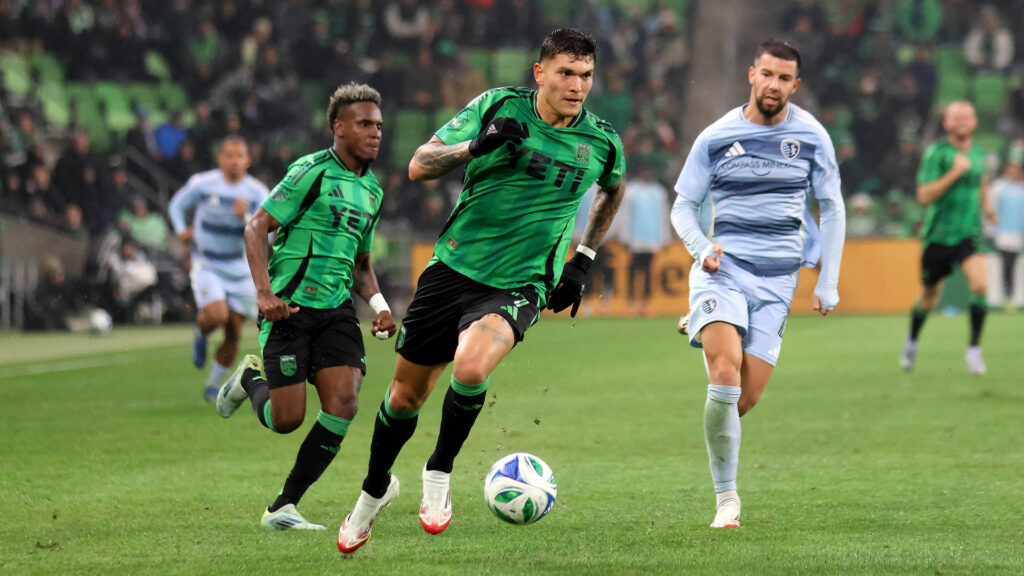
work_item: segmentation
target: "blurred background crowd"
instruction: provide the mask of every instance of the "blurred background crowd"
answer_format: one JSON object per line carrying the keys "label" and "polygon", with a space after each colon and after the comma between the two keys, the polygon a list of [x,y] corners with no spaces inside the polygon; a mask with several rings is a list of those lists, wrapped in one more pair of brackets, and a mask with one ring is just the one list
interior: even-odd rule
{"label": "blurred background crowd", "polygon": [[[6,218],[56,231],[89,247],[88,263],[73,287],[52,288],[78,306],[84,299],[114,309],[117,321],[190,319],[193,313],[183,261],[187,254],[170,232],[164,209],[170,197],[191,174],[216,167],[212,154],[222,137],[238,134],[249,140],[253,174],[272,189],[295,158],[329,145],[325,110],[329,92],[345,81],[368,82],[382,93],[386,132],[381,157],[373,168],[386,190],[379,258],[408,259],[403,247],[413,240],[431,240],[451,210],[460,188],[460,173],[432,182],[409,182],[405,169],[414,149],[477,94],[494,85],[533,85],[530,69],[541,39],[554,27],[573,25],[591,33],[600,44],[596,81],[587,107],[617,128],[626,147],[631,192],[611,238],[639,256],[633,266],[642,275],[644,256],[673,241],[666,226],[674,181],[689,149],[683,126],[691,65],[695,0],[326,0],[0,0],[0,209]],[[924,145],[940,136],[937,110],[949,100],[971,99],[979,113],[978,141],[990,151],[990,173],[1002,189],[1019,189],[1024,148],[1024,5],[1018,1],[924,0],[796,0],[780,3],[762,36],[783,36],[802,50],[804,86],[795,100],[819,116],[835,142],[848,206],[850,236],[914,236],[924,213],[914,196],[916,171]],[[68,284],[58,260],[41,264],[33,285]]]}

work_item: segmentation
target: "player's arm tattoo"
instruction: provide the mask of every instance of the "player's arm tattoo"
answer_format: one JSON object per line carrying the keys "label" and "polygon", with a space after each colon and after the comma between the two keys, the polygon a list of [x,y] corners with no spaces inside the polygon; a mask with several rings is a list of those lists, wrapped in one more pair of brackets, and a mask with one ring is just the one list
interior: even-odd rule
{"label": "player's arm tattoo", "polygon": [[372,296],[380,291],[378,281],[370,261],[370,256],[369,252],[362,252],[356,254],[353,270],[353,286],[358,294],[364,301],[368,302]]}
{"label": "player's arm tattoo", "polygon": [[435,135],[429,141],[418,148],[409,164],[409,176],[411,180],[417,181],[437,178],[464,164],[468,163],[472,158],[468,150],[470,141],[463,142],[455,145],[447,145]]}
{"label": "player's arm tattoo", "polygon": [[580,244],[595,250],[599,247],[620,205],[625,187],[625,174],[616,183],[608,187],[602,187],[597,190],[590,211],[586,227]]}

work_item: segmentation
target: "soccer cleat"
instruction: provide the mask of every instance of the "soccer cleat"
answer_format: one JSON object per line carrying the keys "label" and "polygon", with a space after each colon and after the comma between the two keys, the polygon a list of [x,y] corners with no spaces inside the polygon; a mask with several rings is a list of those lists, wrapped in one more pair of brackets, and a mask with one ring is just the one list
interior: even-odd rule
{"label": "soccer cleat", "polygon": [[902,350],[899,363],[902,369],[906,372],[911,372],[915,366],[916,356],[917,342],[913,341],[908,338],[905,342]]}
{"label": "soccer cleat", "polygon": [[260,374],[262,373],[262,361],[258,356],[250,354],[245,356],[241,362],[220,388],[216,400],[217,412],[224,418],[229,418],[249,396],[241,384],[244,373],[248,370],[253,370]]}
{"label": "soccer cleat", "polygon": [[717,504],[717,512],[714,520],[709,526],[713,528],[732,528],[740,526],[740,518],[741,506],[739,497],[735,490],[716,494]]}
{"label": "soccer cleat", "polygon": [[289,529],[298,530],[326,530],[326,526],[310,523],[301,516],[293,504],[288,504],[271,513],[267,508],[262,517],[261,522],[266,528],[274,530],[285,530]]}
{"label": "soccer cleat", "polygon": [[428,471],[425,466],[422,473],[423,487],[423,496],[419,513],[420,521],[424,530],[431,534],[439,534],[445,530],[451,521],[452,511],[450,484],[450,473],[445,473],[441,471]]}
{"label": "soccer cleat", "polygon": [[980,346],[969,346],[965,355],[965,359],[970,373],[976,375],[984,375],[987,371],[986,366],[982,357]]}
{"label": "soccer cleat", "polygon": [[677,331],[683,335],[687,335],[689,326],[690,317],[689,313],[685,315],[680,317],[677,326]]}
{"label": "soccer cleat", "polygon": [[399,495],[399,482],[396,476],[391,475],[390,483],[384,495],[380,498],[374,498],[364,491],[361,493],[354,509],[346,518],[339,530],[337,543],[339,551],[345,554],[351,554],[363,545],[370,537],[375,519],[378,513]]}
{"label": "soccer cleat", "polygon": [[193,363],[197,369],[202,369],[205,365],[207,354],[207,340],[205,334],[204,336],[197,326],[194,333],[194,339],[192,351],[192,359]]}

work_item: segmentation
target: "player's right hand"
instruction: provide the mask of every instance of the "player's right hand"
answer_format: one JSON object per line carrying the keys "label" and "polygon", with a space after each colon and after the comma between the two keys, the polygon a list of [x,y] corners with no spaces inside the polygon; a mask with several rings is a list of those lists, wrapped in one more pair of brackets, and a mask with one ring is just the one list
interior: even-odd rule
{"label": "player's right hand", "polygon": [[290,306],[285,302],[272,293],[268,292],[267,293],[257,292],[257,303],[258,307],[265,319],[273,322],[288,319],[290,315],[299,312],[299,306]]}
{"label": "player's right hand", "polygon": [[715,243],[712,246],[714,253],[705,257],[702,263],[702,268],[709,273],[714,273],[718,271],[720,267],[720,258],[723,254],[723,250],[720,244]]}
{"label": "player's right hand", "polygon": [[961,175],[967,172],[971,168],[972,164],[971,160],[965,155],[961,153],[957,153],[954,157],[952,168],[952,170]]}
{"label": "player's right hand", "polygon": [[471,155],[475,157],[486,155],[502,146],[507,142],[512,142],[517,145],[521,144],[523,140],[528,137],[528,130],[525,123],[521,123],[513,118],[505,117],[497,117],[481,129],[477,137],[470,142],[468,150]]}
{"label": "player's right hand", "polygon": [[179,234],[178,237],[180,241],[186,244],[190,244],[193,240],[193,227],[188,227]]}

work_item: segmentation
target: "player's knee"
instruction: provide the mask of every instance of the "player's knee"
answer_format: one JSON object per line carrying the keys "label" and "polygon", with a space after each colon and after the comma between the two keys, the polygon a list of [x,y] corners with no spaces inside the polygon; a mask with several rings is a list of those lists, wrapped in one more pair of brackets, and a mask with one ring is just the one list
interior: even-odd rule
{"label": "player's knee", "polygon": [[358,395],[354,393],[346,393],[327,399],[323,402],[322,409],[325,413],[350,420],[355,416],[358,410]]}
{"label": "player's knee", "polygon": [[426,401],[426,396],[422,396],[414,393],[411,387],[407,386],[396,386],[396,382],[393,382],[388,400],[388,406],[393,413],[400,414],[405,414],[419,410]]}
{"label": "player's knee", "polygon": [[458,363],[453,370],[453,377],[459,382],[468,386],[474,386],[482,384],[487,379],[490,374],[490,369],[485,363],[477,359],[470,359],[470,360]]}
{"label": "player's knee", "polygon": [[204,309],[201,313],[198,322],[206,328],[211,329],[226,325],[228,321],[229,314],[227,308],[222,306],[212,305]]}
{"label": "player's knee", "polygon": [[284,415],[279,417],[275,416],[272,416],[273,429],[278,433],[283,434],[287,434],[297,429],[301,426],[303,420],[302,416]]}
{"label": "player's knee", "polygon": [[729,359],[725,357],[718,357],[709,363],[709,374],[711,382],[715,384],[729,386],[740,386],[740,372],[738,367]]}

